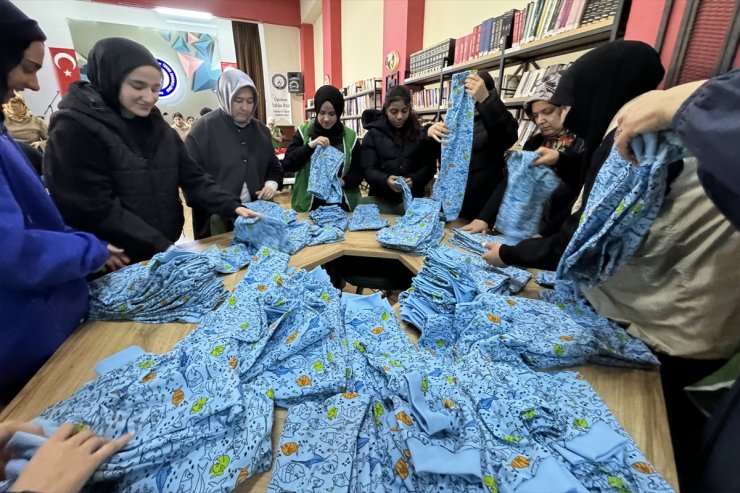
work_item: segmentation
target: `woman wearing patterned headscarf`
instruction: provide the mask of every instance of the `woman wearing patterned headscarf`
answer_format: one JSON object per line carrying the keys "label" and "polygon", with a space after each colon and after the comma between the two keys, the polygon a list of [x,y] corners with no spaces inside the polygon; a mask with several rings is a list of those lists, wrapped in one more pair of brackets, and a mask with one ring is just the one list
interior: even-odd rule
{"label": "woman wearing patterned headscarf", "polygon": [[360,148],[356,133],[342,123],[340,119],[344,109],[344,97],[338,89],[328,84],[319,88],[314,97],[314,101],[316,117],[310,119],[298,128],[287,150],[283,163],[283,171],[297,171],[291,199],[292,209],[301,212],[315,209],[327,203],[317,198],[307,191],[311,164],[311,157],[317,147],[334,147],[345,155],[344,162],[339,171],[338,176],[344,192],[342,202],[338,205],[348,211],[354,210],[360,198],[359,185],[363,179],[360,161]]}
{"label": "woman wearing patterned headscarf", "polygon": [[[258,105],[258,95],[252,79],[242,71],[234,69],[225,72],[220,76],[216,93],[220,109],[206,114],[193,125],[185,141],[186,147],[190,155],[200,167],[210,174],[223,189],[240,198],[243,204],[257,199],[270,200],[282,184],[282,171],[273,149],[269,129],[255,117]],[[193,226],[196,239],[233,230],[233,219],[219,214],[213,214],[203,207],[194,207],[193,212]]]}
{"label": "woman wearing patterned headscarf", "polygon": [[162,75],[158,62],[144,46],[124,38],[107,38],[97,42],[89,53],[88,75],[91,82],[78,81],[72,85],[51,120],[50,136],[44,158],[44,173],[52,196],[70,225],[90,232],[123,248],[132,261],[143,260],[168,249],[181,235],[184,221],[178,188],[182,188],[189,205],[229,216],[253,214],[242,206],[237,195],[225,192],[191,159],[178,135],[165,121],[155,105],[159,97]]}
{"label": "woman wearing patterned headscarf", "polygon": [[5,125],[9,133],[16,141],[29,144],[35,148],[40,149],[43,153],[48,135],[48,128],[44,120],[31,114],[23,96],[17,91],[14,96],[5,104],[3,104],[3,112],[5,116]]}

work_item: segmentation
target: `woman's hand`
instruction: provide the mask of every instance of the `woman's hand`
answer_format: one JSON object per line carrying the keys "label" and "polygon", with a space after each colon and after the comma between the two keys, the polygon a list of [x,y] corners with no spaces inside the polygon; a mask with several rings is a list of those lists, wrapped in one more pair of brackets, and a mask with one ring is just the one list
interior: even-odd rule
{"label": "woman's hand", "polygon": [[111,244],[107,244],[107,249],[109,253],[109,256],[101,270],[104,272],[114,272],[130,264],[130,258],[125,254],[124,250]]}
{"label": "woman's hand", "polygon": [[539,147],[536,152],[540,154],[540,157],[533,161],[533,165],[544,165],[550,167],[552,167],[556,165],[560,157],[560,153],[556,150],[549,148],[543,147]]}
{"label": "woman's hand", "polygon": [[444,122],[436,122],[427,129],[427,135],[443,145],[447,144],[443,140],[449,137],[449,130]]}
{"label": "woman's hand", "polygon": [[319,145],[323,147],[328,147],[330,144],[329,138],[324,136],[320,136],[308,142],[308,146],[312,149],[314,149]]}
{"label": "woman's hand", "polygon": [[468,76],[465,80],[465,86],[466,92],[471,95],[476,102],[480,103],[486,100],[489,96],[489,92],[485,85],[485,83],[481,77],[475,74]]}
{"label": "woman's hand", "polygon": [[481,256],[490,265],[497,267],[506,267],[506,264],[501,260],[500,255],[500,249],[502,245],[501,243],[485,243],[482,245],[490,250]]}
{"label": "woman's hand", "polygon": [[487,222],[480,219],[475,219],[468,224],[459,229],[463,231],[474,233],[487,233],[489,229],[489,226]]}
{"label": "woman's hand", "polygon": [[260,215],[256,212],[243,206],[242,206],[235,208],[235,213],[239,216],[248,218],[253,217],[260,217]]}
{"label": "woman's hand", "polygon": [[395,191],[393,192],[401,193],[403,190],[401,186],[395,183],[395,180],[399,177],[395,175],[390,175],[387,179],[387,184],[391,190]]}

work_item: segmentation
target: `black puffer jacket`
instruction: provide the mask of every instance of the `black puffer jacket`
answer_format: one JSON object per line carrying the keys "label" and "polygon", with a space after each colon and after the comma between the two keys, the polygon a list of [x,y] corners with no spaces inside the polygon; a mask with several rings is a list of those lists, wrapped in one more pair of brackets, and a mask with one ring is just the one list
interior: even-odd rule
{"label": "black puffer jacket", "polygon": [[240,203],[237,198],[219,188],[211,178],[197,167],[186,151],[183,142],[155,108],[147,118],[148,122],[140,121],[150,133],[142,140],[134,135],[129,124],[106,104],[89,83],[79,82],[72,85],[51,119],[49,142],[44,156],[44,174],[49,189],[67,224],[78,229],[85,230],[125,250],[133,262],[142,260],[167,249],[181,234],[184,221],[178,186],[184,190],[189,205],[203,207],[213,212],[231,217]]}
{"label": "black puffer jacket", "polygon": [[[361,159],[365,174],[365,179],[370,186],[369,195],[382,197],[392,202],[398,203],[402,202],[402,194],[392,191],[387,183],[388,176],[393,175],[411,178],[413,182],[411,190],[414,197],[423,197],[426,186],[433,177],[436,170],[436,158],[434,141],[421,132],[412,140],[399,137],[390,123],[380,110],[366,110],[362,116],[363,125],[367,132],[363,139],[361,150]],[[409,118],[414,118],[413,113]]]}

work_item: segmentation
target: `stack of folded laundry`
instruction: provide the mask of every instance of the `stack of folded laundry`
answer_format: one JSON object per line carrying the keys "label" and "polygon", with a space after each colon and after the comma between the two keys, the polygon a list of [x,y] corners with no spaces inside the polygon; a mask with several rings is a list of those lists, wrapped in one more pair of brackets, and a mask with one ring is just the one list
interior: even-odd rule
{"label": "stack of folded laundry", "polygon": [[472,233],[458,229],[452,229],[452,235],[448,241],[452,244],[481,255],[487,252],[487,248],[482,245],[485,243],[501,243],[509,245],[516,244],[502,236],[497,236],[480,233]]}
{"label": "stack of folded laundry", "polygon": [[373,204],[364,204],[356,206],[349,221],[349,231],[374,230],[378,230],[388,226],[388,221],[384,219],[380,216],[380,211],[377,205]]}
{"label": "stack of folded laundry", "polygon": [[328,225],[336,227],[342,230],[346,229],[349,221],[347,214],[342,208],[336,205],[329,205],[325,206],[321,206],[309,213],[310,218],[319,226],[328,226]]}
{"label": "stack of folded laundry", "polygon": [[444,234],[444,223],[439,220],[439,214],[440,206],[439,202],[425,198],[415,198],[405,214],[397,219],[394,226],[387,227],[379,231],[375,237],[382,246],[412,253],[424,253],[430,248],[438,246]]}

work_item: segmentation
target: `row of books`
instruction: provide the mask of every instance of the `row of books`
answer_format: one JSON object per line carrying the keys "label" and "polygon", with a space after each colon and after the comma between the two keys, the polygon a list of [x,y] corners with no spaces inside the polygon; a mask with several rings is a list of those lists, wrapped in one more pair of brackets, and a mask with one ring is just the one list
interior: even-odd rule
{"label": "row of books", "polygon": [[[358,110],[360,113],[366,108],[377,107],[379,104],[381,86],[381,80],[376,78],[369,78],[357,82],[353,84],[340,89],[345,98],[345,116],[351,111],[356,115]],[[314,98],[306,99],[305,108],[307,116],[311,117],[315,113],[314,108]],[[364,102],[351,102],[357,99],[362,100],[363,96],[355,98],[353,96],[359,93],[365,92],[371,90],[377,90],[375,94],[364,95]],[[369,97],[375,102],[367,102]],[[362,110],[357,108],[363,107]]]}
{"label": "row of books", "polygon": [[410,61],[409,68],[410,76],[412,77],[431,72],[437,72],[444,67],[452,64],[452,60],[456,47],[456,40],[448,38],[430,47],[410,55]]}
{"label": "row of books", "polygon": [[358,137],[358,138],[362,138],[365,134],[365,130],[362,124],[360,119],[353,119],[349,120],[343,120],[343,124],[348,127],[355,131]]}
{"label": "row of books", "polygon": [[[450,95],[451,80],[445,80],[440,91],[440,86],[431,87],[416,91],[412,91],[412,104],[414,108],[437,108],[438,106],[447,107]],[[440,102],[440,95],[441,97],[441,105]]]}
{"label": "row of books", "polygon": [[518,139],[515,146],[523,146],[537,131],[537,126],[533,121],[529,120],[520,120],[519,124],[518,133]]}
{"label": "row of books", "polygon": [[557,72],[565,70],[571,65],[569,64],[553,64],[553,65],[535,70],[529,70],[523,74],[519,83],[513,96],[514,98],[527,97],[531,96],[534,91],[543,79],[548,75]]}
{"label": "row of books", "polygon": [[[442,43],[455,48],[452,64],[463,63],[491,53],[498,53],[513,47],[518,47],[530,42],[591,24],[616,15],[620,5],[620,0],[532,0],[522,9],[512,9],[497,17],[487,19],[473,28],[472,33],[455,40],[446,40]],[[438,63],[428,67],[423,63],[418,71],[412,64],[410,77],[422,75],[430,71],[438,71],[442,66]]]}
{"label": "row of books", "polygon": [[349,97],[354,95],[358,93],[369,91],[374,89],[381,90],[380,83],[381,83],[380,79],[374,78],[369,78],[362,80],[358,81],[351,85],[342,88],[341,91],[345,97]]}
{"label": "row of books", "polygon": [[382,105],[380,92],[373,94],[369,94],[359,97],[345,100],[345,106],[343,116],[361,116],[362,112],[370,108],[378,108]]}

